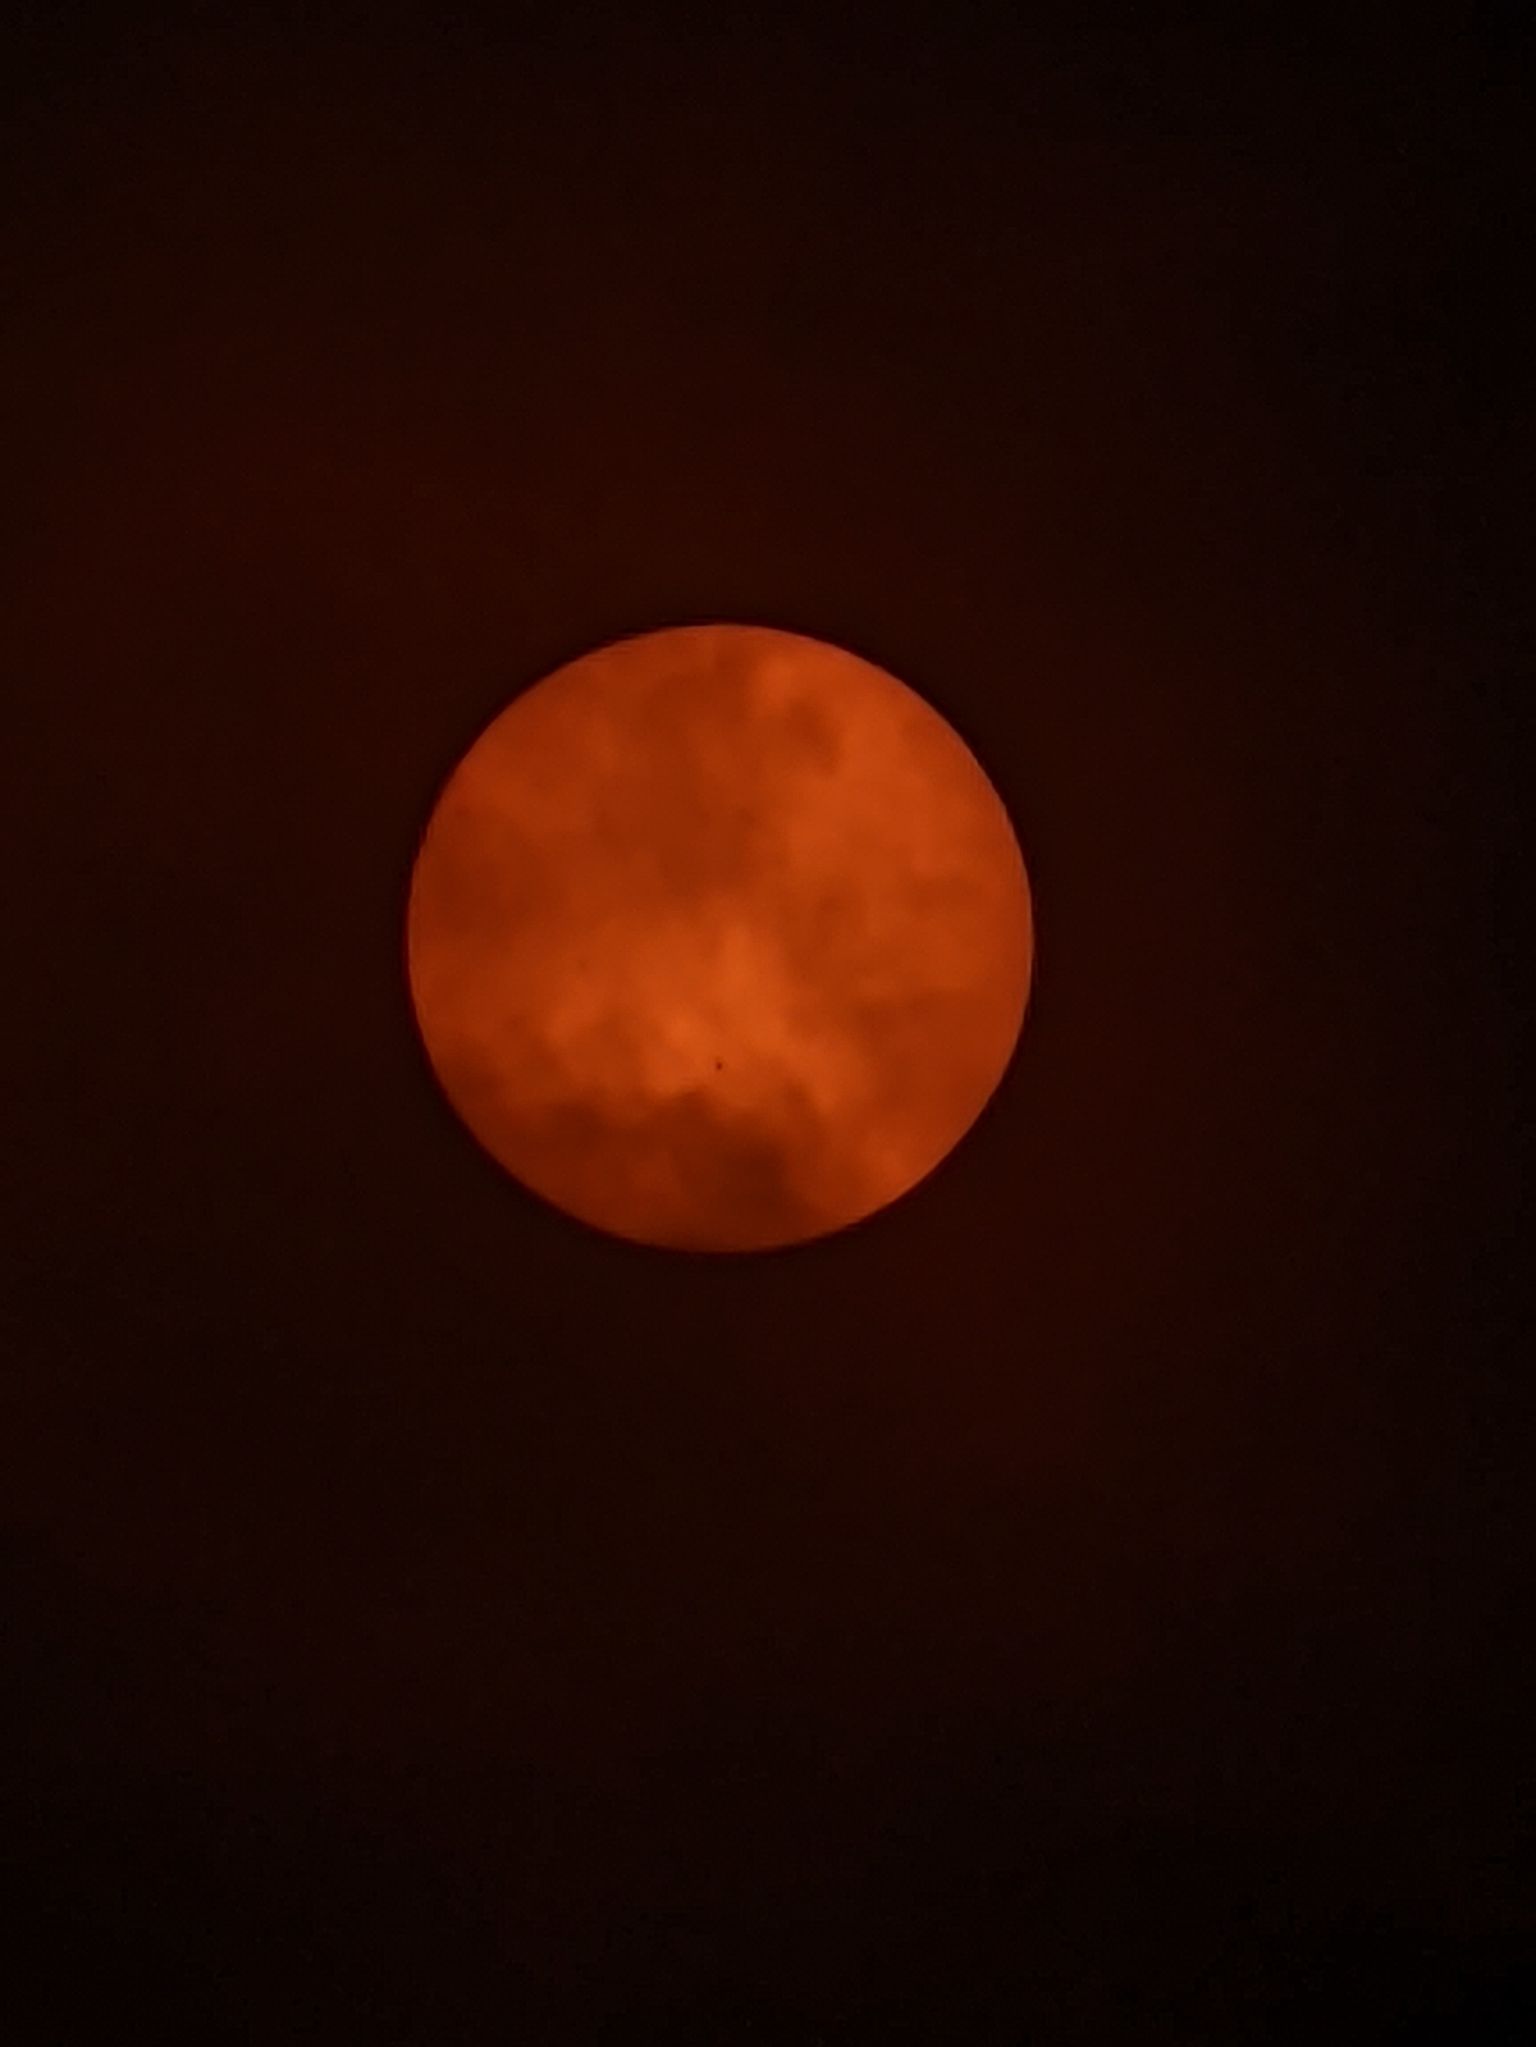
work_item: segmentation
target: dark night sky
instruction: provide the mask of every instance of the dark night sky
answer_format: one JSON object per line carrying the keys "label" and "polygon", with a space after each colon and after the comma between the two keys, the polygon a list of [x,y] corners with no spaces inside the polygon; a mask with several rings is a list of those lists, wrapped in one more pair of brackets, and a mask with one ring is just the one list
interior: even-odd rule
{"label": "dark night sky", "polygon": [[[1516,1339],[1515,558],[1515,344],[1497,306],[1522,188],[1512,39],[1475,7],[1433,40],[1241,27],[1217,40],[992,26],[529,34],[333,9],[331,27],[89,29],[37,8],[4,86],[8,974],[3,1453],[4,1853],[18,1864],[22,1949],[48,2003],[36,2041],[160,2036],[178,2021],[204,2041],[1215,2041],[1512,2039],[1530,1982],[1529,1689],[1522,1681],[1524,1359]],[[1020,1057],[970,1142],[904,1203],[821,1246],[740,1261],[647,1254],[567,1224],[498,1175],[441,1104],[414,1039],[399,960],[405,878],[436,787],[488,716],[555,664],[621,632],[717,617],[773,624],[847,644],[923,690],[975,746],[1014,812],[1038,897],[1040,977]]]}

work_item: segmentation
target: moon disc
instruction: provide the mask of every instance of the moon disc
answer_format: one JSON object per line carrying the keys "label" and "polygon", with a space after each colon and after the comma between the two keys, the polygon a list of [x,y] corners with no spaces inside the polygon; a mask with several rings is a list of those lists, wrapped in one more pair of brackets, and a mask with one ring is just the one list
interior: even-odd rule
{"label": "moon disc", "polygon": [[920,696],[871,663],[817,639],[759,627],[709,624],[619,640],[569,664],[516,698],[475,740],[443,788],[418,849],[406,917],[409,985],[425,1050],[447,1100],[486,1151],[530,1191],[595,1228],[643,1243],[709,1252],[766,1249],[829,1234],[884,1207],[921,1181],[966,1134],[1000,1081],[1021,1031],[1033,964],[1033,924],[1025,866],[1003,803],[964,741]]}

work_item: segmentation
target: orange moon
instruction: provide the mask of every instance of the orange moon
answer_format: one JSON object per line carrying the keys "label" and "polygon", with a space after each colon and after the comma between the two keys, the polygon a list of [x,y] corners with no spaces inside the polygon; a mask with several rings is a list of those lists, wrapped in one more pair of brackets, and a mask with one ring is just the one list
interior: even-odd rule
{"label": "orange moon", "polygon": [[567,1214],[625,1240],[694,1251],[758,1251],[824,1236],[880,1210],[920,1182],[967,1133],[1000,1081],[1020,1034],[1033,970],[1033,918],[1024,861],[1003,803],[965,742],[919,695],[871,663],[825,642],[769,628],[723,624],[673,628],[621,640],[574,661],[517,697],[478,737],[443,787],[415,859],[406,920],[406,965],[421,1040],[445,1097],[485,1150],[522,1184]]}

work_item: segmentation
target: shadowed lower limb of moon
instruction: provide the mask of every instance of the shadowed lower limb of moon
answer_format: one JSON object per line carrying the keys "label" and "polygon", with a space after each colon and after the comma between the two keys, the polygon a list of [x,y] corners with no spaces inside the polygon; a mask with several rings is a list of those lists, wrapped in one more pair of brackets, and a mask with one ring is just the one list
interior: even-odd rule
{"label": "shadowed lower limb of moon", "polygon": [[869,663],[819,642],[762,628],[711,625],[649,634],[597,650],[516,699],[473,745],[445,786],[419,849],[407,918],[407,968],[423,1041],[445,1095],[488,1152],[532,1191],[595,1226],[642,1241],[703,1250],[763,1248],[827,1234],[889,1203],[929,1172],[967,1130],[999,1081],[1022,1024],[1032,964],[1032,921],[1023,863],[1002,803],[958,735],[915,694]]}

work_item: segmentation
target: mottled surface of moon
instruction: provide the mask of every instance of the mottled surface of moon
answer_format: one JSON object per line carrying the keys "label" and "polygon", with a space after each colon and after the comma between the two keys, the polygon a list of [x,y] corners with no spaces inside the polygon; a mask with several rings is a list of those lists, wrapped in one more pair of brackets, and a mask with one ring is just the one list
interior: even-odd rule
{"label": "mottled surface of moon", "polygon": [[407,912],[407,970],[421,1035],[443,1093],[482,1146],[523,1184],[565,1212],[625,1239],[698,1251],[760,1250],[825,1235],[887,1205],[927,1175],[968,1130],[1000,1081],[1020,1032],[1032,974],[1033,926],[1024,862],[1002,802],[963,740],[918,695],[870,663],[823,642],[766,628],[716,625],[670,629],[613,643],[569,664],[518,698],[480,735],[445,785],[418,851]]}

